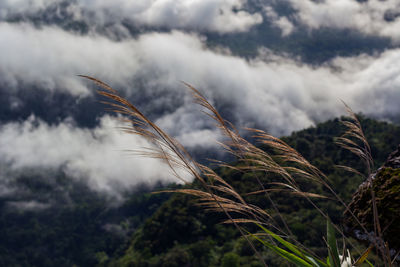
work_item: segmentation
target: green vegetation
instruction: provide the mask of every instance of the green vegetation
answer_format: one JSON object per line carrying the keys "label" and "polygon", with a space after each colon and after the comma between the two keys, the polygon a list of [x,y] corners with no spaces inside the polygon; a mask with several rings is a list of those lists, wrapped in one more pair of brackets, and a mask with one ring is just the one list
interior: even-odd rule
{"label": "green vegetation", "polygon": [[[221,266],[223,258],[232,257],[238,260],[240,266],[261,266],[254,253],[245,241],[232,225],[217,224],[225,219],[220,213],[204,213],[203,209],[195,205],[196,198],[181,194],[173,194],[134,234],[130,245],[121,258],[112,260],[110,266],[160,266],[172,254],[184,254],[187,264],[194,266]],[[356,190],[362,181],[361,177],[334,167],[335,163],[341,165],[346,163],[357,168],[362,166],[358,157],[334,144],[336,137],[343,133],[344,129],[337,118],[295,133],[282,139],[307,157],[309,161],[324,172],[334,184],[334,188],[347,203],[351,200],[351,196]],[[273,196],[280,205],[282,214],[296,237],[300,242],[320,255],[326,252],[325,245],[322,237],[326,230],[326,222],[302,197],[295,198],[286,193],[275,193]],[[386,122],[378,121],[360,116],[360,120],[370,143],[376,166],[381,166],[388,156],[400,142],[400,127]],[[236,172],[231,169],[222,167],[217,169],[217,173],[234,186],[240,192],[249,192],[258,186],[252,175]],[[343,208],[339,203],[321,203],[335,223],[341,223]],[[263,255],[271,266],[280,266],[286,263],[270,251],[265,251]],[[257,200],[256,204],[262,207],[268,208],[266,201],[261,197],[252,196],[252,200]],[[202,257],[198,257],[193,248],[202,247]],[[358,243],[358,251],[364,251],[367,247]],[[174,233],[171,237],[166,233]],[[373,256],[371,261],[378,259]]]}
{"label": "green vegetation", "polygon": [[[19,190],[9,195],[3,195],[0,199],[0,266],[41,266],[45,267],[62,266],[94,266],[101,262],[107,261],[109,257],[121,253],[120,248],[129,241],[130,234],[168,198],[166,196],[147,193],[151,188],[142,187],[139,191],[130,191],[125,202],[119,206],[111,206],[112,201],[104,195],[90,189],[85,181],[77,181],[67,176],[61,171],[47,171],[47,178],[42,177],[42,172],[36,176],[34,170],[28,170],[15,178],[8,186]],[[42,203],[35,206],[29,203]]]}

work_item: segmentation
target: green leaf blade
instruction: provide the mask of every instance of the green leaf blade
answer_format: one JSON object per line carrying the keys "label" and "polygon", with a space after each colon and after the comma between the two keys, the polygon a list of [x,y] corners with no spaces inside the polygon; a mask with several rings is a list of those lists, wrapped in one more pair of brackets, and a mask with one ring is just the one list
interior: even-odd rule
{"label": "green leaf blade", "polygon": [[340,267],[340,260],[336,242],[335,231],[332,223],[328,217],[327,224],[327,241],[328,245],[329,261],[329,265],[335,267]]}

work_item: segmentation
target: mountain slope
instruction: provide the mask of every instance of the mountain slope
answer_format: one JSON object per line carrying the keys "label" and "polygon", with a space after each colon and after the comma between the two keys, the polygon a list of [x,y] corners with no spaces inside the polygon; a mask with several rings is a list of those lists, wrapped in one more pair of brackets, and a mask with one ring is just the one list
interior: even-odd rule
{"label": "mountain slope", "polygon": [[[225,218],[220,214],[207,213],[195,205],[195,199],[187,196],[175,194],[154,213],[134,235],[130,246],[122,257],[111,262],[109,266],[220,266],[231,260],[241,266],[260,266],[251,250],[232,226],[216,224]],[[325,173],[332,182],[334,188],[347,203],[362,180],[361,178],[334,168],[335,164],[345,164],[362,170],[362,165],[359,159],[334,144],[335,138],[343,133],[343,128],[338,119],[319,124],[315,127],[294,133],[290,136],[282,139],[295,148]],[[325,247],[322,239],[325,229],[325,220],[303,199],[280,193],[272,195],[284,217],[299,241],[319,254],[325,253],[318,247]],[[376,165],[380,165],[391,151],[400,143],[400,127],[395,125],[366,118],[361,116],[361,122],[371,145]],[[242,174],[224,168],[217,171],[237,190],[242,193],[253,191],[258,186],[251,174]],[[340,222],[343,209],[339,204],[331,201],[318,201],[319,206],[330,215],[335,222]],[[264,251],[265,257],[272,266],[283,264],[269,251]],[[254,196],[252,201],[267,210],[271,208],[263,197]],[[323,193],[323,189],[307,184],[302,185],[318,193]],[[264,177],[264,182],[268,182],[270,178]]]}

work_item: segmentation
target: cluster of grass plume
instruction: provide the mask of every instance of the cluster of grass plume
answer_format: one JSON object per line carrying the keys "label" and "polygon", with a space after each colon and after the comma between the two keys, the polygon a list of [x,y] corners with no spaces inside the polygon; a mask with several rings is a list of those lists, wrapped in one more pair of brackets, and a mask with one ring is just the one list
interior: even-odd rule
{"label": "cluster of grass plume", "polygon": [[[353,217],[357,219],[348,208],[346,204],[332,188],[329,179],[316,167],[309,162],[298,152],[280,139],[258,129],[245,128],[259,144],[269,149],[263,149],[251,143],[241,136],[238,131],[229,121],[225,120],[198,90],[188,84],[184,83],[193,95],[194,102],[203,107],[207,115],[212,118],[227,140],[220,144],[226,151],[236,157],[240,164],[233,166],[224,162],[216,161],[217,166],[229,168],[239,172],[250,173],[260,187],[245,195],[262,194],[268,200],[272,208],[269,212],[247,201],[245,196],[241,195],[235,188],[209,167],[195,161],[179,142],[161,129],[137,108],[108,85],[95,78],[87,76],[81,76],[96,83],[101,89],[97,92],[108,100],[103,102],[108,105],[109,110],[123,115],[123,119],[129,125],[121,129],[128,133],[138,135],[146,139],[151,143],[152,147],[134,151],[142,156],[160,159],[168,165],[175,176],[186,184],[190,184],[183,172],[197,180],[201,185],[201,189],[179,189],[173,191],[198,197],[198,204],[208,211],[216,211],[225,214],[227,220],[223,222],[233,224],[250,246],[262,264],[267,267],[262,254],[257,248],[255,242],[260,242],[265,246],[288,261],[298,266],[335,266],[360,265],[363,261],[371,265],[366,259],[372,248],[376,249],[385,266],[392,266],[394,261],[390,256],[388,244],[383,241],[376,204],[373,208],[374,213],[375,237],[366,251],[358,251],[359,257],[355,261],[346,251],[346,246],[354,247],[351,240],[346,237],[341,228],[330,221],[329,216],[319,206],[315,199],[326,199],[340,202]],[[287,192],[291,194],[305,198],[327,221],[327,234],[325,240],[327,247],[327,260],[320,258],[309,249],[296,240],[290,228],[279,211],[279,205],[274,200],[270,192]],[[353,111],[345,104],[349,119],[342,122],[348,130],[336,140],[339,145],[355,154],[364,162],[367,169],[366,179],[370,179],[373,168],[373,161],[370,148],[363,132],[359,121]],[[324,187],[327,194],[322,195],[302,190],[298,182],[299,179]],[[261,176],[271,176],[280,177],[280,181],[266,184],[262,182]],[[339,234],[343,240],[342,251],[338,248],[335,232]],[[359,171],[347,166],[337,166],[346,170],[362,175]],[[260,231],[251,233],[247,225],[257,226]],[[366,234],[370,234],[360,222],[360,226]]]}

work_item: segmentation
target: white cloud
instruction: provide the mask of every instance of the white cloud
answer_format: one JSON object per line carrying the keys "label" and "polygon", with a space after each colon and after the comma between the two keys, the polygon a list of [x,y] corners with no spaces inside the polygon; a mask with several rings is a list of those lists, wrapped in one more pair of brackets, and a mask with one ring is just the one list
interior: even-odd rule
{"label": "white cloud", "polygon": [[[7,197],[13,194],[14,192],[15,194],[15,190],[11,188],[5,184],[1,183],[0,186],[0,197]],[[2,180],[6,178],[2,177],[1,177]]]}
{"label": "white cloud", "polygon": [[398,65],[400,58],[400,49],[396,49],[387,51],[378,57],[370,56],[361,56],[349,59],[343,58],[337,58],[333,63],[334,66],[342,69],[341,76],[347,88],[347,95],[348,100],[355,109],[360,110],[368,114],[384,119],[390,120],[397,119],[400,113],[400,107],[398,104],[400,100],[400,68]]}
{"label": "white cloud", "polygon": [[[320,121],[342,114],[343,108],[339,99],[343,99],[356,110],[385,119],[395,118],[400,112],[400,106],[396,104],[400,101],[400,66],[396,63],[400,58],[400,49],[390,50],[378,56],[362,56],[351,58],[337,58],[332,64],[319,67],[314,67],[291,60],[287,58],[271,57],[272,61],[255,60],[251,61],[228,55],[223,55],[201,48],[200,42],[191,36],[177,34],[175,35],[152,35],[142,36],[140,43],[147,56],[142,60],[144,69],[152,69],[159,76],[152,76],[154,84],[157,80],[160,85],[169,88],[176,88],[176,80],[184,80],[191,83],[201,89],[216,103],[228,103],[232,114],[242,126],[254,123],[276,134],[286,134],[293,130],[297,130],[309,126],[316,121]],[[187,124],[197,122],[200,120],[189,119]],[[189,100],[186,105],[192,105]],[[161,43],[168,45],[157,46]],[[186,111],[187,114],[195,111]],[[174,121],[179,121],[177,116]]]}
{"label": "white cloud", "polygon": [[207,120],[205,114],[201,113],[199,108],[193,105],[189,99],[186,105],[179,107],[172,113],[162,116],[155,121],[156,124],[170,134],[176,137],[182,145],[188,148],[194,148],[198,147],[205,148],[215,148],[217,145],[217,141],[222,141],[222,135],[219,130],[214,124]]}
{"label": "white cloud", "polygon": [[[157,83],[168,88],[175,88],[177,80],[185,80],[205,91],[212,100],[230,104],[232,114],[243,125],[254,123],[278,134],[285,134],[291,131],[300,129],[322,120],[341,114],[343,110],[339,99],[343,99],[360,111],[386,118],[391,114],[398,114],[400,111],[397,105],[392,105],[394,99],[399,100],[400,96],[395,88],[400,85],[395,77],[400,73],[400,68],[394,64],[400,55],[400,50],[393,50],[376,57],[370,57],[344,58],[336,60],[333,67],[328,65],[317,68],[306,65],[286,58],[272,57],[273,61],[267,62],[258,59],[251,61],[228,55],[223,55],[201,48],[201,43],[193,37],[176,33],[172,35],[150,35],[142,36],[140,43],[145,56],[143,60],[143,70],[150,69],[159,75],[152,77],[152,84]],[[365,95],[375,94],[375,102],[368,100]],[[393,82],[388,86],[383,86],[390,77]],[[344,71],[336,70],[347,67]],[[190,101],[186,101],[187,105],[191,105]],[[390,74],[387,72],[390,65]]]}
{"label": "white cloud", "polygon": [[[400,2],[397,0],[387,0],[383,1],[379,0],[357,1],[355,0],[332,0],[318,1],[306,0],[302,1],[294,0],[289,0],[296,11],[298,20],[312,29],[316,29],[322,27],[327,27],[343,29],[354,29],[364,33],[379,36],[392,38],[393,41],[400,42],[400,16]],[[392,21],[385,20],[391,15],[392,15]]]}
{"label": "white cloud", "polygon": [[0,18],[4,18],[11,14],[19,14],[34,13],[47,7],[53,3],[56,3],[60,1],[54,0],[2,0],[0,3]]}
{"label": "white cloud", "polygon": [[[0,73],[6,81],[18,83],[40,85],[54,90],[59,89],[67,90],[73,94],[84,94],[88,92],[82,80],[76,79],[75,74],[89,74],[100,78],[117,89],[123,89],[134,102],[144,108],[151,115],[156,115],[157,122],[166,127],[175,136],[181,136],[183,141],[191,139],[182,137],[196,134],[202,130],[211,129],[212,123],[199,115],[190,98],[184,94],[185,88],[178,82],[183,80],[192,84],[203,91],[211,101],[224,107],[239,126],[257,126],[267,129],[274,134],[285,134],[311,125],[316,121],[321,121],[341,114],[343,109],[338,99],[342,99],[359,111],[382,118],[394,118],[399,112],[400,67],[397,63],[400,58],[400,49],[394,49],[376,56],[365,56],[335,59],[331,65],[315,67],[300,63],[291,59],[268,54],[250,61],[225,53],[221,53],[207,49],[199,36],[179,32],[142,34],[136,39],[115,42],[99,36],[79,36],[50,27],[38,29],[25,25],[14,25],[0,23],[0,35],[8,37],[0,40]],[[153,110],[158,110],[159,114],[154,114]],[[218,135],[212,131],[213,138]]]}
{"label": "white cloud", "polygon": [[128,150],[137,150],[141,148],[150,146],[147,142],[138,136],[122,133],[117,128],[123,125],[117,119],[106,116],[102,118],[98,127],[93,130],[77,128],[72,123],[67,121],[55,126],[51,126],[32,117],[27,121],[20,123],[16,122],[3,125],[0,129],[0,162],[9,165],[11,169],[17,170],[23,168],[63,168],[69,176],[80,178],[89,178],[89,183],[94,189],[111,192],[120,187],[124,188],[142,183],[152,184],[158,181],[177,181],[166,165],[157,160],[144,158],[125,151]]}
{"label": "white cloud", "polygon": [[[228,32],[243,31],[247,30],[252,26],[262,22],[262,18],[260,14],[251,14],[245,11],[241,10],[245,1],[239,0],[174,0],[134,1],[118,0],[113,2],[101,0],[87,0],[80,3],[84,10],[90,10],[99,15],[101,20],[113,20],[123,18],[130,19],[137,23],[144,25],[170,28],[174,29],[209,30],[223,33]],[[233,11],[234,8],[240,10],[236,12]]]}
{"label": "white cloud", "polygon": [[[287,58],[268,53],[249,61],[226,53],[222,54],[206,48],[200,36],[179,32],[142,34],[138,38],[118,42],[94,35],[80,36],[51,27],[35,28],[29,25],[0,23],[0,54],[0,72],[2,83],[14,84],[15,90],[34,90],[21,85],[36,85],[52,90],[63,90],[75,95],[88,94],[85,83],[73,75],[78,74],[95,75],[116,88],[122,88],[133,101],[144,108],[160,126],[176,137],[186,146],[193,148],[197,146],[209,148],[221,137],[213,127],[213,123],[200,113],[179,81],[183,80],[192,84],[205,93],[210,101],[222,107],[238,126],[259,126],[276,135],[287,134],[344,112],[339,99],[343,99],[356,110],[385,119],[395,119],[400,113],[400,49],[393,49],[376,56],[362,56],[347,58],[337,58],[327,65],[315,67]],[[88,177],[92,186],[100,190],[111,190],[115,187],[135,185],[141,182],[153,183],[157,180],[176,181],[174,177],[168,174],[168,168],[157,161],[129,156],[121,151],[127,149],[135,149],[148,145],[143,140],[118,132],[115,128],[118,124],[108,116],[101,118],[99,126],[92,130],[76,128],[72,122],[65,121],[52,126],[35,119],[5,124],[0,129],[0,164],[8,164],[15,169],[33,167],[54,168],[63,167],[70,176]],[[163,113],[152,113],[154,109],[161,109]],[[0,188],[0,195],[8,193]]]}
{"label": "white cloud", "polygon": [[52,90],[56,88],[68,91],[74,94],[89,93],[76,76],[83,73],[100,76],[110,80],[127,80],[139,67],[135,61],[135,51],[130,42],[121,43],[113,42],[103,37],[93,36],[81,36],[65,32],[58,28],[48,27],[41,29],[36,29],[27,24],[12,24],[0,22],[0,55],[0,66],[1,80],[7,82],[11,88],[20,88],[24,84],[34,84],[46,89]]}
{"label": "white cloud", "polygon": [[43,203],[33,200],[31,201],[11,201],[7,202],[8,206],[12,209],[16,209],[19,211],[40,211],[49,208],[51,205],[47,203]]}
{"label": "white cloud", "polygon": [[290,35],[293,31],[295,27],[293,24],[287,17],[283,16],[279,16],[272,7],[273,6],[264,6],[264,11],[266,15],[272,24],[280,29],[282,33],[280,34],[284,37]]}
{"label": "white cloud", "polygon": [[[262,17],[259,13],[252,14],[242,9],[246,0],[137,0],[133,1],[127,0],[117,0],[113,1],[103,0],[82,0],[74,2],[70,2],[68,8],[64,11],[74,16],[78,20],[88,21],[92,25],[103,25],[113,23],[120,23],[124,21],[132,21],[135,25],[159,27],[170,29],[202,30],[209,31],[213,31],[222,33],[246,31],[251,27],[262,22]],[[50,6],[56,6],[63,1],[59,0],[53,1],[48,0],[37,1],[7,0],[0,4],[1,11],[0,18],[15,14],[31,14]]]}

